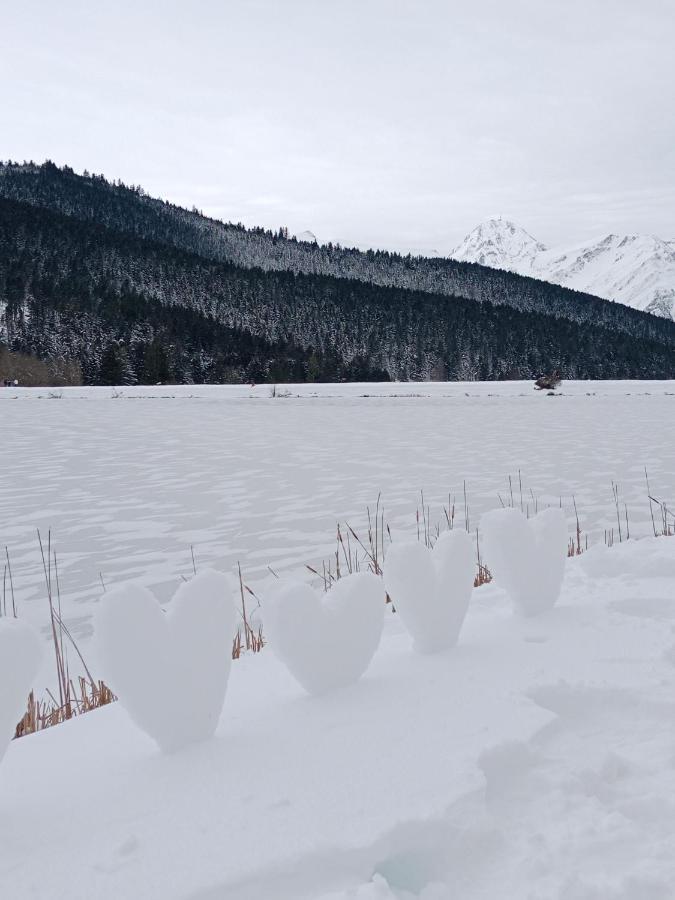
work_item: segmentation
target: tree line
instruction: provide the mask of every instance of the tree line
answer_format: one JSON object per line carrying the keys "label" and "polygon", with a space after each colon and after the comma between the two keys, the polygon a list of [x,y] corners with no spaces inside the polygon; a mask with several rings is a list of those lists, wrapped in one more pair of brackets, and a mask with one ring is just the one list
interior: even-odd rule
{"label": "tree line", "polygon": [[356,279],[241,266],[220,262],[153,240],[26,203],[0,198],[0,339],[9,349],[43,359],[76,360],[85,383],[206,383],[236,381],[305,381],[450,379],[454,380],[529,378],[557,368],[566,378],[650,378],[675,376],[675,347],[664,330],[661,341],[566,318],[509,306],[374,284]]}
{"label": "tree line", "polygon": [[65,213],[69,216],[141,238],[167,244],[209,260],[230,263],[243,267],[310,275],[327,275],[445,296],[458,297],[586,323],[675,346],[675,323],[625,306],[542,281],[474,264],[441,258],[432,259],[377,250],[362,251],[331,244],[322,245],[294,240],[283,226],[276,231],[220,222],[147,195],[139,186],[107,181],[103,175],[77,175],[71,168],[47,162],[41,165],[32,164],[0,163],[0,196]]}

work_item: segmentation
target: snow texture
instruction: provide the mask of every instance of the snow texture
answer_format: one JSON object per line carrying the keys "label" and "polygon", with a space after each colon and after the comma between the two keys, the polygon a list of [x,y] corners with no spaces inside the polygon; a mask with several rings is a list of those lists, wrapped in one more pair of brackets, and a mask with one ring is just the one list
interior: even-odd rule
{"label": "snow texture", "polygon": [[384,622],[385,596],[381,579],[369,573],[354,573],[338,580],[329,591],[321,595],[307,584],[293,582],[280,585],[265,604],[264,613],[265,634],[272,649],[306,691],[311,694],[322,694],[356,682],[367,669],[380,642]]}
{"label": "snow texture", "polygon": [[483,555],[496,582],[508,592],[516,610],[527,616],[533,616],[552,608],[558,598],[562,584],[568,540],[564,513],[559,508],[549,508],[528,519],[520,510],[510,507],[487,512],[481,519],[480,528],[483,539]]}
{"label": "snow texture", "polygon": [[16,726],[26,712],[27,699],[36,677],[43,654],[41,642],[35,630],[25,622],[14,618],[2,617],[0,621],[0,763],[4,756],[8,745],[14,735]]}
{"label": "snow texture", "polygon": [[475,547],[469,535],[463,530],[442,532],[431,551],[419,542],[402,543],[394,542],[387,552],[384,567],[384,580],[386,589],[404,625],[413,639],[414,650],[423,653],[431,653],[453,647],[457,642],[470,602],[475,572]]}
{"label": "snow texture", "polygon": [[94,620],[102,675],[136,724],[155,740],[164,752],[173,752],[191,743],[207,739],[213,735],[223,706],[231,663],[230,647],[236,630],[236,615],[227,577],[212,570],[204,570],[178,588],[167,613],[163,611],[152,593],[142,586],[134,585],[118,588],[105,595]]}

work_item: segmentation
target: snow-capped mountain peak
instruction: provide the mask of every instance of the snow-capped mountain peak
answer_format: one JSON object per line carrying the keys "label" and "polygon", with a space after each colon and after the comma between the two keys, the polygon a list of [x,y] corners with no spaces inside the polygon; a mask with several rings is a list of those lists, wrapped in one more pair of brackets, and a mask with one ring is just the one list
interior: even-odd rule
{"label": "snow-capped mountain peak", "polygon": [[475,228],[450,255],[454,259],[473,262],[538,278],[611,300],[661,316],[675,318],[675,242],[648,235],[624,235],[610,234],[600,239],[567,248],[548,248],[519,226],[510,221],[499,218],[488,220]]}
{"label": "snow-capped mountain peak", "polygon": [[450,255],[459,260],[475,262],[491,267],[518,271],[531,265],[534,258],[547,249],[521,227],[506,219],[500,218],[491,218],[478,225]]}
{"label": "snow-capped mountain peak", "polygon": [[296,235],[296,239],[298,242],[317,243],[317,239],[313,232],[306,230]]}

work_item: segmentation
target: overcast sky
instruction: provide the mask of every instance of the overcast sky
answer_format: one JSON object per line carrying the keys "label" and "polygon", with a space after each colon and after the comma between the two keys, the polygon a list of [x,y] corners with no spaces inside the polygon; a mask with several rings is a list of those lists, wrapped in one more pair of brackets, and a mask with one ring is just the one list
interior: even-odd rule
{"label": "overcast sky", "polygon": [[675,240],[675,0],[444,0],[193,0],[186,2],[131,0],[0,0],[0,158],[52,160],[141,185],[149,192],[227,220],[315,232],[321,241],[447,253],[480,221],[495,214],[512,218],[549,246],[570,243],[611,232],[648,232]]}

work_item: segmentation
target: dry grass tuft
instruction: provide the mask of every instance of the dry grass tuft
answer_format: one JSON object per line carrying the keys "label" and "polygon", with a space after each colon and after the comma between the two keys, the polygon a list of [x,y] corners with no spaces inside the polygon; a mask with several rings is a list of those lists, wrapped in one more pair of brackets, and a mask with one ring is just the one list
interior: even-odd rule
{"label": "dry grass tuft", "polygon": [[484,565],[479,563],[478,567],[478,571],[474,579],[474,587],[476,588],[489,583],[493,580],[490,570]]}
{"label": "dry grass tuft", "polygon": [[[379,494],[373,511],[366,506],[367,532],[363,538],[349,523],[336,523],[336,549],[329,559],[323,561],[320,568],[307,564],[305,568],[323,582],[324,591],[328,591],[335,582],[346,575],[361,571],[367,571],[382,577],[386,546],[392,543],[391,529],[385,518],[384,509]],[[415,512],[417,539],[431,550],[444,528],[451,530],[457,526],[456,519],[457,508],[454,495],[449,494],[447,505],[442,507],[442,519],[432,525],[430,506],[425,503],[424,494],[421,490],[420,503]],[[481,559],[479,536],[476,528],[476,546],[477,568],[473,586],[479,587],[492,581],[491,572]],[[470,534],[470,524],[466,482],[463,485],[464,517],[463,528]],[[386,603],[391,602],[387,594]]]}
{"label": "dry grass tuft", "polygon": [[[57,674],[58,698],[47,690],[47,700],[37,700],[33,691],[29,696],[26,713],[16,727],[15,738],[39,731],[115,701],[116,697],[104,682],[94,680],[72,634],[64,622],[61,613],[61,600],[57,557],[51,546],[51,532],[48,533],[46,549],[38,529],[38,537],[49,609],[53,651]],[[68,658],[68,647],[74,650],[87,676],[78,676],[77,681],[71,679]],[[13,614],[16,618],[16,604],[14,595],[9,555],[6,549],[6,571],[9,575]],[[2,607],[5,614],[7,609],[6,595],[3,589]]]}
{"label": "dry grass tuft", "polygon": [[101,707],[116,701],[116,697],[103,681],[93,683],[80,676],[76,685],[71,682],[68,698],[65,704],[59,705],[49,692],[49,700],[37,700],[32,690],[29,696],[27,710],[23,718],[16,727],[15,738],[31,734],[61,723],[73,717]]}
{"label": "dry grass tuft", "polygon": [[584,551],[588,549],[588,537],[585,538],[585,544],[582,548],[582,532],[575,499],[573,496],[573,501],[576,523],[575,536],[569,538],[568,551],[567,556],[572,557],[581,555]]}
{"label": "dry grass tuft", "polygon": [[[654,536],[675,536],[675,515],[665,502],[660,501],[652,495],[647,470],[645,467],[645,477],[649,502],[651,519],[653,528]],[[654,510],[655,506],[658,511],[657,517],[655,517]]]}
{"label": "dry grass tuft", "polygon": [[262,630],[262,625],[258,626],[257,630],[252,627],[246,605],[246,594],[253,597],[259,608],[260,602],[252,589],[244,583],[240,564],[238,562],[238,569],[241,603],[241,611],[243,630],[243,638],[241,626],[238,630],[232,644],[232,659],[239,659],[244,651],[259,652],[263,649],[265,643]]}
{"label": "dry grass tuft", "polygon": [[323,561],[321,571],[310,565],[306,565],[307,570],[322,580],[324,589],[327,592],[335,582],[346,575],[361,571],[369,571],[381,577],[385,551],[385,536],[391,544],[391,533],[389,527],[385,522],[384,509],[381,505],[381,495],[378,496],[374,511],[367,507],[367,534],[363,539],[349,523],[336,523],[336,549],[329,559]]}

